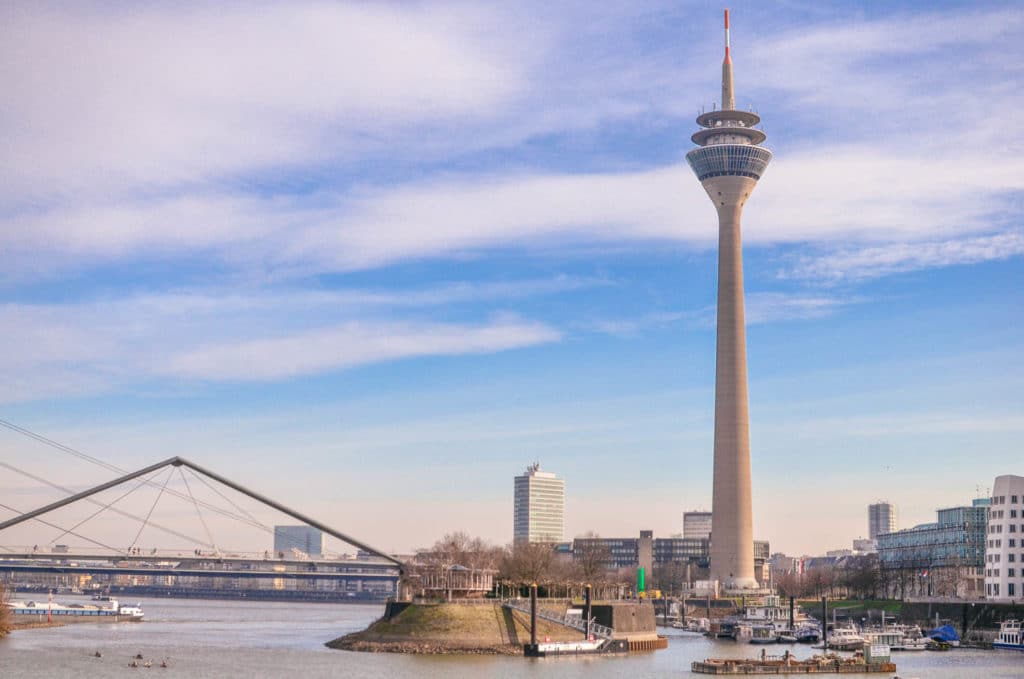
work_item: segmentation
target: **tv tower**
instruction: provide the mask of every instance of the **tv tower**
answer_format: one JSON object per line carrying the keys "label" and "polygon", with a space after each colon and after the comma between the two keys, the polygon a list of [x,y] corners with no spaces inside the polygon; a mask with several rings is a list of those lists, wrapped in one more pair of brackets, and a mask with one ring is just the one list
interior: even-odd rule
{"label": "tv tower", "polygon": [[747,374],[740,216],[744,204],[772,158],[771,151],[759,146],[767,137],[753,126],[761,121],[757,114],[736,110],[729,38],[729,11],[725,9],[725,54],[722,69],[722,92],[721,109],[703,113],[696,120],[702,128],[691,137],[698,146],[687,154],[686,158],[718,211],[719,238],[714,455],[710,576],[727,589],[747,589],[759,587],[754,572]]}

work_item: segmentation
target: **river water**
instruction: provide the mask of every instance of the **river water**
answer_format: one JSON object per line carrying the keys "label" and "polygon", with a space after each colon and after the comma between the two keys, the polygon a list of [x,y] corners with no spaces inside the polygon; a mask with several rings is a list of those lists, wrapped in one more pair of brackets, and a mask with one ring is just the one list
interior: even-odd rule
{"label": "river water", "polygon": [[[0,675],[2,679],[78,677],[123,677],[133,672],[156,673],[170,677],[298,677],[306,679],[321,677],[371,678],[402,677],[429,679],[443,677],[533,678],[548,677],[599,679],[618,677],[637,679],[688,676],[691,661],[710,657],[758,656],[761,647],[662,630],[670,639],[668,650],[624,656],[530,659],[506,656],[421,656],[359,653],[331,650],[322,644],[343,634],[363,628],[382,613],[383,606],[371,605],[234,602],[151,599],[143,602],[147,620],[142,623],[77,623],[58,628],[21,630],[0,641]],[[907,652],[894,654],[899,676],[926,679],[1019,679],[1024,676],[1024,652],[957,649],[947,652]],[[154,661],[153,669],[127,667],[137,652]],[[801,659],[813,651],[797,645],[793,650]],[[785,646],[772,647],[769,652],[781,653]],[[75,597],[62,597],[61,601],[74,602]],[[166,658],[168,669],[157,667]]]}

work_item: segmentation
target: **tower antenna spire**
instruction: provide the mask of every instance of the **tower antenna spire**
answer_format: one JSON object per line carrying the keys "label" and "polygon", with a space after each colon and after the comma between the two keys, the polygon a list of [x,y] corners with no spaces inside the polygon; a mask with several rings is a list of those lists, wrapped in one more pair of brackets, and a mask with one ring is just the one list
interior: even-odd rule
{"label": "tower antenna spire", "polygon": [[725,51],[722,69],[722,110],[734,110],[735,106],[732,65],[730,49],[729,10],[725,8],[724,13],[724,29]]}

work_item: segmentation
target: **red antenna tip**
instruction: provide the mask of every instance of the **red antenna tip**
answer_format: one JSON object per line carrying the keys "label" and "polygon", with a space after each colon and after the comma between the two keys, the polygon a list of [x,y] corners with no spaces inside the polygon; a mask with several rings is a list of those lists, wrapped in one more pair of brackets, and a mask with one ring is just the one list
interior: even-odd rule
{"label": "red antenna tip", "polygon": [[727,30],[729,27],[729,9],[725,9],[724,12],[724,26]]}

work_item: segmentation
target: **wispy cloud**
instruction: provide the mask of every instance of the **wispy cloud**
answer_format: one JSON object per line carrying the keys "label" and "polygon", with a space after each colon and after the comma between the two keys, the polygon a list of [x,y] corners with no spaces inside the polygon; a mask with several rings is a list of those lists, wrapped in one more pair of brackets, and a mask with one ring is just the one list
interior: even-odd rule
{"label": "wispy cloud", "polygon": [[812,279],[828,282],[858,281],[898,273],[936,267],[971,264],[987,261],[1007,259],[1024,254],[1024,235],[1016,231],[999,234],[939,241],[908,243],[897,243],[852,249],[845,249],[816,257],[806,256],[790,270],[780,271],[780,277]]}
{"label": "wispy cloud", "polygon": [[[824,318],[839,312],[844,307],[865,302],[861,297],[840,297],[821,294],[766,292],[756,292],[745,295],[745,320],[747,326],[780,322]],[[636,337],[646,329],[678,323],[683,323],[706,329],[713,329],[716,324],[716,307],[711,305],[695,310],[668,310],[644,314],[633,318],[602,318],[585,321],[576,325],[584,330],[622,337]]]}
{"label": "wispy cloud", "polygon": [[[0,403],[52,396],[97,393],[142,381],[172,377],[190,380],[277,380],[292,376],[331,372],[353,366],[414,357],[488,353],[559,341],[562,332],[544,324],[498,312],[505,302],[533,296],[566,293],[606,284],[603,280],[560,276],[550,278],[484,283],[451,283],[411,290],[387,289],[233,291],[187,290],[58,304],[0,304],[0,326],[5,329],[5,351],[0,353]],[[466,304],[469,312],[480,318],[482,303],[484,319],[447,323],[424,319],[443,307]]]}
{"label": "wispy cloud", "polygon": [[249,341],[239,341],[196,349],[172,358],[165,371],[171,375],[208,380],[265,381],[339,370],[356,366],[415,357],[491,353],[558,341],[562,334],[549,326],[512,319],[502,319],[483,325],[420,323],[353,323],[289,336]]}

